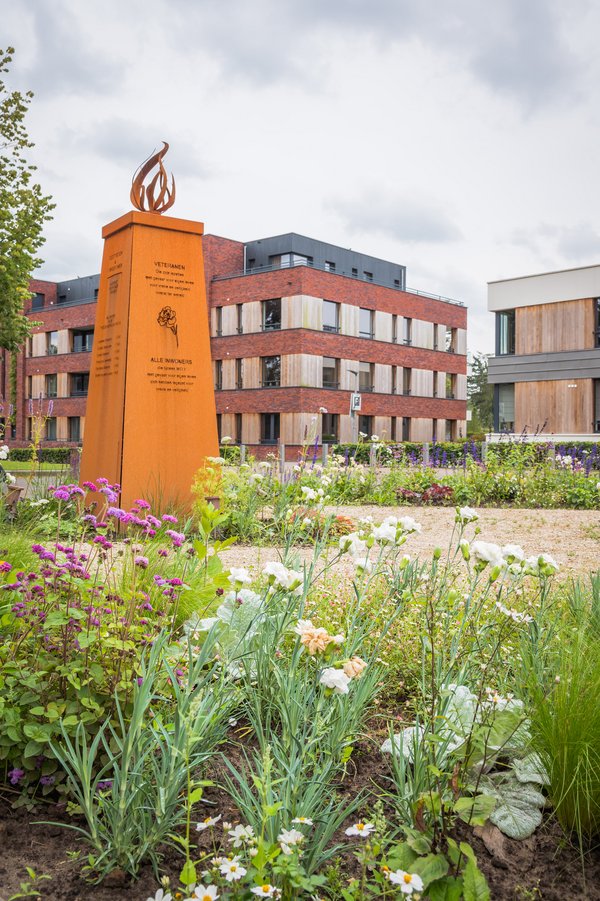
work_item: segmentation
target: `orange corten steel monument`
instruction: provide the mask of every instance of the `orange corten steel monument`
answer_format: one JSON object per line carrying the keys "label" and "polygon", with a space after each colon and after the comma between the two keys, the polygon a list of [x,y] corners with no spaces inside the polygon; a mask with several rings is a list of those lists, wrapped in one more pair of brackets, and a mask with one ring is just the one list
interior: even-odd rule
{"label": "orange corten steel monument", "polygon": [[[162,161],[167,145],[139,169],[132,186],[132,199],[141,211],[132,211],[107,225],[102,232],[104,243],[81,466],[81,481],[103,477],[122,486],[120,504],[127,509],[138,497],[187,506],[191,503],[191,484],[205,457],[219,454],[202,249],[203,224],[159,215],[174,201],[175,187],[169,190]],[[142,183],[155,165],[159,171],[145,188]]]}

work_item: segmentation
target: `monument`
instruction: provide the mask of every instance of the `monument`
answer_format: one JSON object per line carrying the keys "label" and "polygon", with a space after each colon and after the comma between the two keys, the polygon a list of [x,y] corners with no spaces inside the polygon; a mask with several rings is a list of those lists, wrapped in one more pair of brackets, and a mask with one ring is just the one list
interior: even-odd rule
{"label": "monument", "polygon": [[120,505],[127,508],[139,497],[164,505],[190,506],[192,482],[205,457],[219,454],[202,247],[203,223],[162,216],[175,200],[175,182],[169,180],[162,161],[169,145],[163,141],[164,147],[138,168],[133,180],[130,199],[136,208],[103,228],[104,248],[98,298],[81,467],[81,480],[92,481],[101,476],[121,485]]}

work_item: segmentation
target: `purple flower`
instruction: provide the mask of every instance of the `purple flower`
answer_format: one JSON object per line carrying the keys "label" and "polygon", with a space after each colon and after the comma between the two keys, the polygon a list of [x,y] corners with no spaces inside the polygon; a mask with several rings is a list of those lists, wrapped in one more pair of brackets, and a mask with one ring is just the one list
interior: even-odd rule
{"label": "purple flower", "polygon": [[169,514],[164,514],[162,517],[163,522],[167,522],[171,523],[176,524],[178,523],[178,519],[174,516]]}
{"label": "purple flower", "polygon": [[162,557],[167,557],[168,555],[168,551],[165,549],[159,549],[158,551],[158,555]]}
{"label": "purple flower", "polygon": [[184,581],[179,578],[174,578],[168,581],[171,586],[182,586]]}
{"label": "purple flower", "polygon": [[90,491],[95,492],[97,491],[97,487],[93,482],[89,481],[85,481],[82,486]]}
{"label": "purple flower", "polygon": [[137,685],[140,686],[142,685],[144,680],[143,679],[142,677],[137,677],[136,682],[137,680]]}
{"label": "purple flower", "polygon": [[151,505],[147,502],[141,499],[139,499],[134,501],[134,505],[135,504],[141,509],[145,509],[147,510],[151,508]]}
{"label": "purple flower", "polygon": [[97,478],[96,480],[98,485],[104,486],[108,486],[109,484],[108,480],[105,478]]}
{"label": "purple flower", "polygon": [[12,568],[11,564],[6,561],[1,563],[0,564],[0,572],[10,572]]}
{"label": "purple flower", "polygon": [[134,558],[134,564],[144,569],[147,568],[149,562],[148,558],[140,555],[139,555]]}
{"label": "purple flower", "polygon": [[21,781],[25,775],[25,771],[16,767],[8,772],[9,780],[12,785],[18,785]]}
{"label": "purple flower", "polygon": [[111,789],[113,784],[113,780],[102,780],[97,783],[97,791],[106,791]]}
{"label": "purple flower", "polygon": [[65,487],[57,488],[53,493],[53,497],[58,500],[62,501],[66,501],[70,499],[70,494],[69,490]]}
{"label": "purple flower", "polygon": [[46,786],[52,785],[55,781],[55,777],[56,776],[52,775],[41,776],[40,781],[41,785]]}

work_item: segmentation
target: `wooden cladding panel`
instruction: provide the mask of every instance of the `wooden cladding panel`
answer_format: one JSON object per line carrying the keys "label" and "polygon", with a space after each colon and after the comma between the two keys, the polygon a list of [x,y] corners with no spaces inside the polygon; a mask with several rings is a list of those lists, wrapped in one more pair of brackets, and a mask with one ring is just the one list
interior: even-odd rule
{"label": "wooden cladding panel", "polygon": [[587,299],[516,308],[515,337],[515,354],[529,354],[594,348],[594,300]]}
{"label": "wooden cladding panel", "polygon": [[[588,433],[593,431],[594,419],[594,401],[593,380],[589,379],[565,380],[515,383],[515,430],[518,434],[525,429],[530,433],[544,427],[544,433],[549,435],[554,434]],[[569,384],[577,386],[569,389]]]}
{"label": "wooden cladding panel", "polygon": [[424,441],[430,441],[432,437],[432,420],[428,419],[412,418],[410,425],[410,440],[415,442]]}

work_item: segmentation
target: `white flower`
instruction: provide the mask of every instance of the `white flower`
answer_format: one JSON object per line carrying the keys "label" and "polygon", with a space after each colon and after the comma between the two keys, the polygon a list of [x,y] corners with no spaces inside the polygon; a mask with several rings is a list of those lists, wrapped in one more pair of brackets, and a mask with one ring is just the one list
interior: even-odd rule
{"label": "white flower", "polygon": [[250,841],[254,838],[254,829],[250,826],[246,826],[238,825],[229,832],[229,841],[233,843],[233,848],[238,848]]}
{"label": "white flower", "polygon": [[374,824],[358,822],[345,830],[345,834],[349,836],[358,836],[362,838],[368,837],[375,829]]}
{"label": "white flower", "polygon": [[239,584],[250,584],[252,580],[247,569],[244,568],[230,567],[230,574],[228,580],[232,586]]}
{"label": "white flower", "polygon": [[272,468],[272,464],[270,462],[266,461],[262,461],[258,463],[259,468],[261,468],[265,470],[268,470]]}
{"label": "white flower", "polygon": [[361,538],[358,532],[354,532],[340,537],[339,542],[340,550],[344,553],[348,552],[353,556],[364,555],[367,550],[366,542]]}
{"label": "white flower", "polygon": [[10,485],[14,485],[16,482],[16,477],[10,473],[9,472],[5,472],[5,476],[7,484]]}
{"label": "white flower", "polygon": [[292,819],[292,824],[298,824],[310,826],[313,826],[313,820],[307,817],[299,816]]}
{"label": "white flower", "polygon": [[264,478],[263,474],[257,473],[252,473],[249,478],[250,481],[254,482],[258,482],[262,481]]}
{"label": "white flower", "polygon": [[558,563],[553,559],[551,555],[542,553],[544,554],[534,555],[526,559],[526,565],[527,571],[536,576],[548,576],[558,571],[559,567]]}
{"label": "white flower", "polygon": [[525,557],[525,554],[521,546],[509,544],[501,548],[501,551],[504,558],[509,564],[524,561]]}
{"label": "white flower", "polygon": [[278,836],[278,840],[283,853],[286,855],[292,854],[295,847],[306,839],[303,833],[296,829],[286,830],[284,828]]}
{"label": "white flower", "polygon": [[270,585],[276,585],[284,589],[295,592],[297,594],[301,594],[304,579],[302,573],[292,570],[288,570],[281,562],[273,561],[266,564],[263,570],[263,574],[268,576]]}
{"label": "white flower", "polygon": [[335,693],[344,694],[348,694],[348,686],[351,680],[342,670],[332,667],[324,669],[319,680],[321,684],[328,688],[333,689]]}
{"label": "white flower", "polygon": [[205,885],[201,884],[196,886],[194,892],[190,901],[214,901],[221,896],[218,893],[218,887],[213,885],[203,886]]}
{"label": "white flower", "polygon": [[367,438],[367,433],[365,433],[360,431],[358,432],[359,438]]}
{"label": "white flower", "polygon": [[232,440],[231,436],[223,436],[221,439],[221,444],[227,444],[231,443]]}
{"label": "white flower", "polygon": [[379,442],[380,438],[376,435],[375,434],[371,435],[371,440],[373,442]]}
{"label": "white flower", "polygon": [[8,446],[4,444],[4,445],[0,446],[0,460],[5,460],[8,458],[9,454],[9,448]]}
{"label": "white flower", "polygon": [[498,601],[495,606],[502,613],[517,623],[529,623],[533,622],[533,617],[515,610],[510,609]]}
{"label": "white flower", "polygon": [[382,543],[394,543],[396,539],[396,528],[395,524],[383,522],[382,524],[373,528],[372,534],[375,539],[376,540]]}
{"label": "white flower", "polygon": [[168,891],[165,895],[163,888],[159,888],[156,892],[154,896],[148,898],[147,901],[172,901],[172,895]]}
{"label": "white flower", "polygon": [[221,819],[221,815],[214,817],[207,817],[202,821],[198,822],[196,827],[197,831],[203,831],[207,829],[215,826],[217,822]]}
{"label": "white flower", "polygon": [[400,886],[400,892],[409,896],[414,892],[422,892],[424,885],[420,876],[416,874],[411,874],[400,869],[390,873],[388,878],[392,883]]}
{"label": "white flower", "polygon": [[319,413],[323,414],[327,414],[328,410],[324,407],[320,407],[319,409]]}
{"label": "white flower", "polygon": [[479,515],[476,511],[469,507],[465,506],[457,510],[457,520],[459,520],[465,524],[475,521],[479,519]]}
{"label": "white flower", "polygon": [[38,499],[40,500],[30,502],[30,507],[36,507],[43,506],[49,503],[49,499],[45,498]]}
{"label": "white flower", "polygon": [[304,486],[301,488],[301,492],[305,501],[313,501],[317,499],[317,492],[312,488],[308,486]]}
{"label": "white flower", "polygon": [[360,558],[355,558],[354,562],[356,569],[359,573],[371,572],[373,568],[371,561],[366,557],[362,557]]}
{"label": "white flower", "polygon": [[220,872],[222,876],[224,876],[227,882],[239,881],[248,871],[240,864],[240,858],[237,856],[229,860],[228,860],[220,866]]}
{"label": "white flower", "polygon": [[210,456],[206,458],[208,462],[218,465],[221,465],[226,463],[225,459],[220,456],[212,457],[214,456]]}
{"label": "white flower", "polygon": [[482,541],[474,541],[471,546],[471,555],[477,563],[484,567],[489,563],[493,566],[503,566],[504,560],[500,547],[493,543]]}
{"label": "white flower", "polygon": [[270,897],[276,897],[276,893],[278,893],[278,889],[274,886],[267,883],[260,886],[256,886],[251,889],[251,892],[256,895],[263,898]]}
{"label": "white flower", "polygon": [[422,525],[409,516],[399,518],[398,522],[404,532],[411,533],[415,532],[419,534],[422,530]]}

